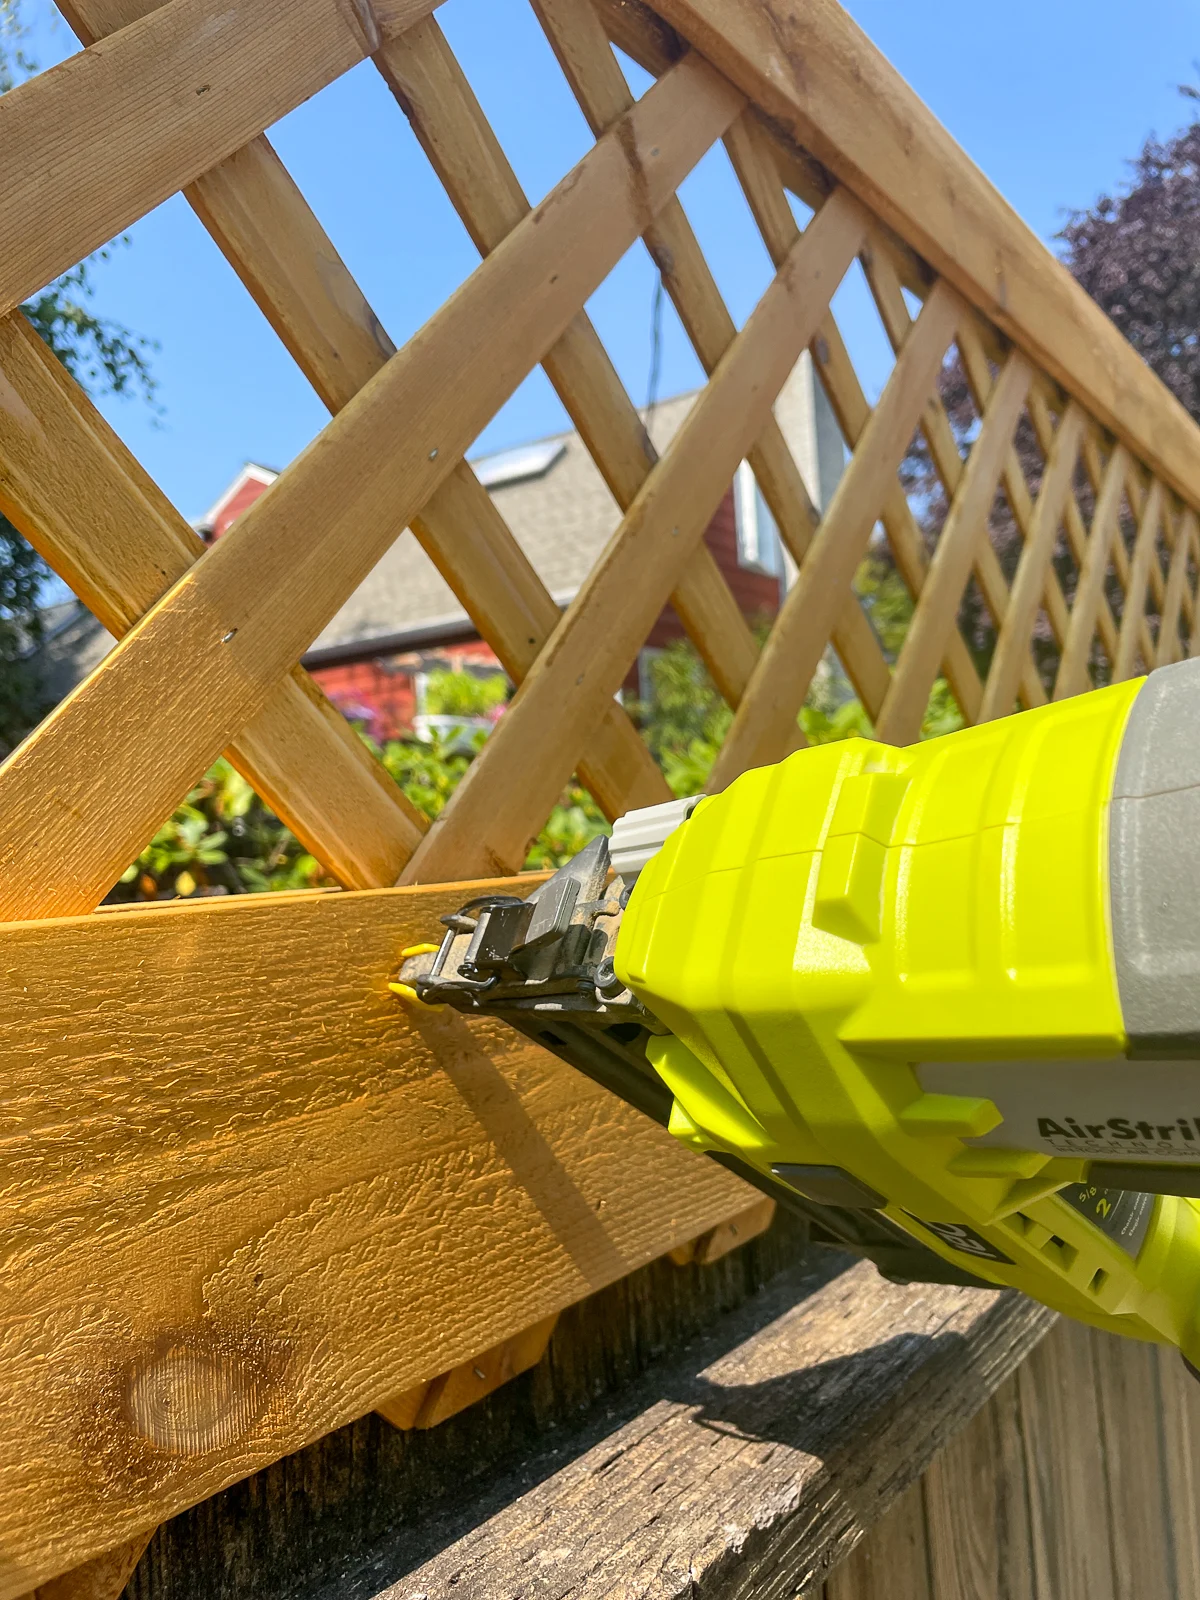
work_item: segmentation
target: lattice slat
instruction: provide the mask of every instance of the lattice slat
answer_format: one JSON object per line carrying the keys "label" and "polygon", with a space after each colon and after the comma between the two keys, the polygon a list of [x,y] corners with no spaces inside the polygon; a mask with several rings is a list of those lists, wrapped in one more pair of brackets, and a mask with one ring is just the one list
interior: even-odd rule
{"label": "lattice slat", "polygon": [[1195,513],[1188,509],[1182,512],[1176,526],[1175,537],[1164,596],[1162,616],[1155,665],[1166,665],[1178,660],[1181,654],[1180,627],[1187,576],[1188,554],[1196,522]]}
{"label": "lattice slat", "polygon": [[[586,299],[739,109],[739,102],[701,59],[689,58],[671,71],[483,265],[423,331],[389,362],[386,372],[337,416],[314,445],[107,658],[82,692],[66,702],[4,766],[6,808],[0,830],[7,903],[37,907],[65,850],[75,865],[72,910],[94,906],[148,836],[234,734],[261,710],[276,683],[432,494],[503,400],[558,338]],[[145,749],[132,749],[115,738],[131,704],[145,705]],[[60,833],[30,827],[48,795],[59,809]],[[103,805],[113,791],[138,797],[124,813]],[[182,659],[193,663],[190,681],[172,673]],[[33,831],[42,833],[34,848],[13,849]],[[89,819],[102,812],[107,825],[97,830]]]}
{"label": "lattice slat", "polygon": [[[941,398],[935,394],[922,415],[921,430],[943,490],[951,504],[959,489],[966,469]],[[865,270],[893,348],[898,350],[912,323],[895,268],[884,249],[873,250]],[[974,315],[964,309],[956,340],[966,371],[973,377],[974,398],[981,416],[990,404],[993,383]],[[991,542],[984,538],[975,544],[974,576],[997,629],[1001,626],[1009,608],[1009,589]],[[949,645],[955,656],[946,662],[946,674],[969,721],[977,720],[983,692],[974,672],[966,673],[956,637],[952,630]],[[1014,450],[1010,449],[1003,464],[1005,488],[1021,529],[1026,536],[1032,509],[1024,476]],[[1020,698],[1026,707],[1043,703],[1045,696],[1030,652],[1021,669]],[[1046,602],[1052,613],[1066,608],[1052,572],[1047,579]]]}
{"label": "lattice slat", "polygon": [[[459,863],[522,859],[539,815],[544,815],[568,778],[596,712],[615,693],[689,554],[700,539],[738,465],[759,433],[769,410],[864,237],[865,218],[856,201],[839,191],[823,207],[790,254],[652,473],[513,704],[407,868],[404,882],[438,881]],[[751,703],[761,660],[740,711]],[[779,743],[786,750],[790,726]]]}
{"label": "lattice slat", "polygon": [[[476,246],[485,254],[497,248],[531,208],[465,77],[432,18],[378,54],[377,65],[405,111]],[[628,510],[657,456],[654,447],[586,314],[581,310],[543,361],[543,367],[622,511]],[[706,546],[695,550],[672,599],[723,695],[734,704],[740,699],[758,653],[753,637]],[[627,114],[628,104],[615,117]]]}
{"label": "lattice slat", "polygon": [[1146,600],[1150,582],[1150,573],[1164,510],[1165,493],[1160,482],[1154,479],[1147,494],[1142,508],[1127,582],[1125,586],[1125,608],[1114,666],[1114,677],[1121,678],[1131,675],[1141,649],[1153,660],[1148,640],[1143,640],[1142,630],[1144,625]]}
{"label": "lattice slat", "polygon": [[[735,337],[735,326],[681,205],[675,200],[666,205],[643,237],[706,374],[711,375]],[[535,9],[594,134],[600,134],[632,105],[632,96],[608,45],[601,22],[588,0],[535,0]],[[746,456],[790,554],[801,564],[820,519],[777,422],[771,417]],[[859,692],[872,715],[878,708],[887,669],[879,645],[856,607],[836,629],[835,643]],[[740,704],[745,683],[736,694],[724,694],[732,707]],[[797,231],[793,225],[788,247],[794,244]],[[784,251],[775,264],[782,266]]]}
{"label": "lattice slat", "polygon": [[797,714],[824,647],[823,621],[835,610],[865,550],[870,534],[934,384],[958,320],[960,305],[952,291],[940,284],[934,287],[901,351],[878,404],[862,432],[855,454],[834,495],[798,580],[788,596],[762,656],[752,691],[738,712],[717,764],[718,785],[745,768],[773,758]]}
{"label": "lattice slat", "polygon": [[1000,629],[995,654],[985,688],[981,720],[1004,715],[1013,709],[1022,660],[1069,495],[1086,425],[1086,414],[1072,401],[1058,426],[1035,505],[1033,517],[1014,582],[1008,612]]}
{"label": "lattice slat", "polygon": [[1055,698],[1061,699],[1088,688],[1088,661],[1100,609],[1104,601],[1103,585],[1113,556],[1114,545],[1119,541],[1119,518],[1130,458],[1122,445],[1116,445],[1106,465],[1097,500],[1087,549],[1078,580],[1068,634],[1064,645],[1055,688]]}
{"label": "lattice slat", "polygon": [[[1035,387],[1030,403],[1030,415],[1038,442],[1044,456],[1049,456],[1053,447],[1055,425],[1047,395],[1045,382]],[[1068,540],[1077,562],[1081,564],[1085,554],[1088,535],[1073,483],[1068,491],[1065,503],[1064,524]],[[1057,593],[1047,609],[1061,647],[1066,635],[1066,608],[1052,567],[1047,569],[1047,582]],[[1111,660],[1116,651],[1117,627],[1106,596],[1102,595],[1097,623],[1102,643]],[[1083,455],[1090,477],[1102,454],[1098,430],[1090,420],[1084,435]],[[1092,477],[1092,489],[1098,491],[1099,483]]]}
{"label": "lattice slat", "polygon": [[[266,139],[259,138],[196,182],[187,197],[330,410],[339,411],[383,366],[396,348]],[[520,682],[558,620],[559,610],[516,543],[492,501],[465,464],[458,465],[413,522],[421,542],[514,681]],[[609,711],[580,767],[584,780],[611,817],[632,806],[654,804],[670,795],[648,752],[625,717]],[[703,608],[699,631],[723,632],[726,613],[718,601]],[[469,94],[464,81],[448,74],[435,86],[443,97],[449,84],[464,100]],[[704,574],[693,586],[707,595],[721,580]],[[504,158],[497,145],[491,179],[504,170]],[[431,21],[422,39],[441,38]],[[522,196],[516,221],[530,209]],[[556,349],[573,339],[570,331]],[[390,882],[404,863],[397,861]]]}
{"label": "lattice slat", "polygon": [[[216,11],[209,0],[174,0],[121,30],[103,50],[88,50],[4,96],[0,109],[0,145],[6,153],[0,177],[0,208],[6,219],[5,248],[0,269],[0,315],[7,312],[369,54],[380,42],[371,14],[335,0],[233,0]],[[436,0],[417,0],[408,19],[431,9]],[[53,128],[53,146],[47,147],[47,128]]]}
{"label": "lattice slat", "polygon": [[[779,177],[770,161],[763,132],[744,117],[725,139],[743,190],[773,259],[780,260],[798,231]],[[814,364],[849,448],[856,450],[870,415],[870,409],[837,326],[827,315],[812,348]],[[898,483],[891,483],[879,514],[913,596],[920,592],[926,563],[913,513]],[[853,664],[862,657],[852,643],[862,609],[853,599],[839,614],[833,641],[869,713],[877,718],[886,696],[888,677],[872,683],[870,693],[864,692]],[[976,669],[961,638],[952,631],[948,643],[947,675],[962,706],[971,714],[977,709],[981,691]],[[897,351],[912,321],[903,307],[903,326],[898,312],[890,321]],[[878,237],[864,259],[878,263],[887,243]],[[954,459],[962,465],[955,446]]]}
{"label": "lattice slat", "polygon": [[[203,544],[156,487],[18,313],[0,320],[0,380],[10,400],[0,408],[0,507],[114,635],[120,638],[203,553]],[[229,751],[232,760],[303,841],[350,888],[369,888],[393,882],[423,833],[425,823],[342,717],[300,668],[286,675],[251,725],[239,732]],[[5,919],[60,914],[84,908],[75,884],[60,887],[53,875],[32,883],[20,864],[25,851],[13,860],[0,856],[0,908]]]}
{"label": "lattice slat", "polygon": [[988,517],[1032,379],[1032,370],[1021,354],[1014,352],[1006,363],[984,413],[981,431],[971,450],[969,460],[958,481],[923,591],[918,601],[877,726],[880,737],[898,744],[916,740],[947,639],[955,627],[960,604],[986,530]]}

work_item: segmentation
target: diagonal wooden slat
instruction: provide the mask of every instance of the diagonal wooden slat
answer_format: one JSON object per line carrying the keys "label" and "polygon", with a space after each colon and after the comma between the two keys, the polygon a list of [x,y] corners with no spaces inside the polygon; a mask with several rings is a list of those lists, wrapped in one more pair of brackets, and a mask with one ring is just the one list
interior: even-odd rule
{"label": "diagonal wooden slat", "polygon": [[[121,637],[203,553],[204,546],[19,313],[0,320],[0,382],[6,398],[0,409],[0,507],[113,635]],[[344,719],[300,668],[285,676],[254,722],[241,732],[228,751],[231,760],[304,843],[349,888],[369,888],[391,884],[421,836],[426,823]],[[62,909],[41,884],[32,900],[15,893],[6,902],[7,917],[54,914]],[[94,897],[98,900],[123,868],[118,867]]]}
{"label": "diagonal wooden slat", "polygon": [[[135,628],[94,674],[0,769],[0,907],[51,897],[57,862],[72,859],[74,905],[91,906],[220,749],[260,710],[279,679],[440,484],[487,420],[558,337],[586,299],[739,109],[738,99],[702,61],[691,57],[672,70],[546,199],[268,491]],[[136,747],[118,737],[131,705],[146,706]],[[53,828],[45,823],[47,803],[55,807]]]}
{"label": "diagonal wooden slat", "polygon": [[[258,139],[193,185],[187,197],[326,404],[337,412],[380,370],[395,348],[327,236],[266,139]],[[413,522],[414,532],[512,678],[518,683],[559,619],[559,610],[471,469],[460,462]],[[669,791],[644,743],[616,705],[607,710],[581,763],[581,778],[610,818],[633,806],[654,804],[669,798]],[[703,620],[721,619],[724,613],[712,608]]]}
{"label": "diagonal wooden slat", "polygon": [[[857,450],[872,414],[841,336],[831,317],[827,318],[816,344],[817,369],[851,450]],[[879,514],[898,572],[914,600],[921,595],[928,567],[928,552],[909,500],[898,479],[889,484]],[[983,689],[966,643],[956,631],[948,640],[946,658],[943,664],[947,679],[966,720],[975,721]]]}
{"label": "diagonal wooden slat", "polygon": [[[828,50],[800,51],[798,59],[812,59],[832,68],[824,81],[812,76],[789,79],[785,56],[775,58],[778,73],[771,87],[790,95],[796,82],[802,82],[821,105],[821,117],[835,120],[863,94],[862,64],[869,63],[869,76],[882,93],[877,104],[869,94],[861,108],[866,126],[887,120],[893,106],[887,90],[896,89],[898,101],[909,93],[865,39],[857,36],[848,50],[830,42]],[[686,47],[671,26],[637,0],[595,0],[609,36],[650,72],[658,73]],[[829,172],[789,138],[782,122],[766,117],[757,105],[749,115],[771,151],[772,159],[784,181],[807,204],[818,203],[830,186]],[[912,218],[916,195],[922,203],[950,196],[950,211],[963,200],[962,188],[932,194],[922,185],[921,160],[927,149],[911,150],[907,131],[890,144],[882,132],[877,140],[864,142],[873,163],[886,165],[892,159],[911,163],[914,187],[888,193],[889,201],[904,197],[896,214],[885,207],[887,220],[904,228],[902,217]],[[1121,374],[1116,386],[1127,423],[1134,408],[1141,417],[1158,413],[1152,393],[1141,393],[1146,375],[1130,366],[1127,352],[1100,318],[1088,354],[1109,361],[1113,371]],[[736,77],[733,58],[748,51],[744,64],[751,75],[743,80],[753,98],[751,57],[756,57],[757,67],[765,67],[772,54],[765,33],[753,38],[753,28],[742,32],[746,21],[736,6],[721,18],[732,58],[716,52]],[[932,273],[905,241],[877,218],[882,245],[905,285],[920,297],[927,291]],[[992,553],[987,552],[984,571],[976,576],[997,625],[1001,624],[1007,604],[1007,586]],[[1033,508],[1014,452],[1005,470],[1005,489],[1025,537]],[[1048,571],[1044,601],[1049,622],[1061,645],[1068,628],[1067,608],[1053,568]],[[924,146],[929,136],[945,141],[953,157],[952,166],[978,185],[979,179],[959,151],[919,108],[916,123],[908,131],[916,133],[918,146]],[[833,42],[846,22],[836,7],[823,4],[805,14],[805,24]],[[969,333],[986,348],[987,358],[998,363],[1003,359],[1003,342],[981,318],[972,318]],[[1076,561],[1082,561],[1087,534],[1073,496],[1068,502],[1066,528]],[[1047,697],[1031,661],[1025,664],[1019,692],[1024,704],[1042,704]],[[1102,597],[1098,623],[1111,658],[1115,654],[1117,628],[1106,598]],[[1047,399],[1060,411],[1064,402],[1044,375],[1037,375],[1033,397],[1044,405]],[[1101,476],[1092,442],[1094,430],[1089,430],[1085,451],[1093,487],[1098,490]],[[1160,610],[1164,604],[1163,581],[1157,563],[1151,564],[1151,591]],[[1072,282],[1064,285],[1067,293],[1081,300],[1080,314],[1096,323],[1095,310]],[[1114,550],[1118,581],[1125,582],[1128,576],[1128,558],[1119,540]],[[976,243],[970,229],[964,234],[955,226],[947,237],[952,249]],[[846,93],[832,90],[838,74],[850,62],[851,79]],[[993,215],[997,252],[1004,252],[1005,229],[999,215]],[[1142,654],[1154,649],[1145,621],[1140,626]],[[1039,430],[1049,445],[1054,425],[1048,414]],[[1185,586],[1183,611],[1189,621],[1194,597]],[[1176,411],[1168,430],[1176,444],[1181,442]],[[708,5],[690,6],[688,0],[679,0],[680,6],[698,16]],[[1002,319],[1013,307],[1007,297],[1011,284],[1006,283]],[[1069,319],[1048,325],[1055,331],[1074,326]],[[985,364],[986,385],[975,384],[977,395],[991,385]],[[786,25],[776,38],[776,43],[788,33]],[[989,296],[985,293],[976,303],[986,305]],[[855,138],[861,138],[862,127],[854,126]],[[745,175],[740,173],[744,190],[747,186]]]}
{"label": "diagonal wooden slat", "polygon": [[[1002,362],[1005,352],[990,349],[994,341],[982,319],[975,315],[965,318],[959,330],[958,347],[974,402],[981,413],[986,407],[995,382],[990,369],[990,361]],[[1033,522],[1034,505],[1015,446],[1006,459],[1003,477],[1004,492],[1022,541],[1028,543]],[[1010,602],[1009,587],[990,542],[975,576],[996,628],[1001,628]],[[1031,645],[1022,668],[1019,689],[1021,702],[1026,708],[1047,703],[1048,698],[1032,655]],[[1066,604],[1052,568],[1048,571],[1042,600],[1055,625],[1065,628]]]}
{"label": "diagonal wooden slat", "polygon": [[1110,429],[1190,503],[1200,504],[1200,464],[1190,417],[1077,282],[1024,223],[835,0],[686,0],[659,0],[654,9],[770,116],[774,118],[962,294],[988,316],[1101,424]]}
{"label": "diagonal wooden slat", "polygon": [[866,549],[873,528],[934,383],[957,322],[961,305],[951,290],[939,283],[931,292],[899,356],[825,516],[798,579],[787,598],[763,652],[751,689],[736,715],[713,773],[713,787],[724,787],[739,771],[770,761],[797,716],[828,636],[820,620],[830,615]]}
{"label": "diagonal wooden slat", "polygon": [[[265,137],[259,137],[196,181],[186,195],[330,410],[339,410],[382,366],[395,348]],[[504,664],[518,679],[532,657],[528,646],[546,638],[560,614],[512,539],[468,468],[461,466],[437,495],[427,523],[438,527],[440,538],[423,528],[435,557],[447,551],[461,581],[456,589]],[[595,760],[581,766],[585,781],[613,816],[631,804],[651,804],[670,795],[648,752],[624,716],[614,708],[597,735]],[[304,758],[291,781],[277,760],[276,809],[294,818],[317,782],[347,800],[338,830],[341,840],[363,835],[389,784],[372,780],[366,817],[353,783],[341,781],[333,750],[294,739]],[[70,10],[71,23],[85,44],[155,8],[144,0],[79,0]],[[354,888],[394,881],[425,823],[395,792],[411,823],[381,861],[339,875]],[[321,860],[342,860],[352,853],[324,830],[315,837],[301,826],[298,833]],[[160,593],[161,584],[113,630],[121,634]],[[298,706],[321,701],[310,683]],[[365,752],[356,738],[352,745],[359,767]],[[489,561],[462,559],[486,550]],[[120,549],[124,560],[133,554],[126,539]]]}
{"label": "diagonal wooden slat", "polygon": [[1128,466],[1128,453],[1119,443],[1114,448],[1105,469],[1097,499],[1087,548],[1076,588],[1067,638],[1064,644],[1054,691],[1055,700],[1085,692],[1090,686],[1088,664],[1106,577],[1113,554],[1114,545],[1119,542],[1119,519]]}
{"label": "diagonal wooden slat", "polygon": [[1196,524],[1196,515],[1189,507],[1181,513],[1176,525],[1174,546],[1168,571],[1155,665],[1168,665],[1182,657],[1179,626],[1183,603],[1187,574],[1188,554],[1192,531]]}
{"label": "diagonal wooden slat", "polygon": [[[779,175],[768,157],[763,132],[745,116],[735,123],[726,137],[727,150],[769,252],[778,261],[799,232]],[[811,348],[814,365],[849,448],[854,452],[872,414],[833,316],[826,315]],[[896,482],[889,488],[879,514],[904,581],[914,596],[920,593],[927,564],[922,538],[903,488]],[[968,720],[975,714],[982,691],[974,664],[961,638],[951,639],[946,667],[948,679]],[[854,593],[838,614],[838,626],[848,632],[862,617],[862,608]],[[840,634],[835,634],[833,641],[841,654]]]}
{"label": "diagonal wooden slat", "polygon": [[1021,555],[1012,590],[1008,613],[999,631],[994,657],[985,687],[981,721],[1006,716],[1013,710],[1023,655],[1044,586],[1046,569],[1049,565],[1068,498],[1086,426],[1086,416],[1081,407],[1071,401],[1058,427],[1036,502],[1031,532]]}
{"label": "diagonal wooden slat", "polygon": [[[706,374],[710,376],[735,337],[736,327],[679,200],[667,203],[643,238]],[[611,50],[591,0],[534,0],[534,7],[593,132],[598,136],[633,104],[633,96]],[[800,564],[820,520],[779,425],[772,416],[746,457],[791,555]],[[860,608],[847,606],[839,618],[833,641],[870,715],[877,714],[888,679],[888,667],[879,645]],[[799,231],[793,226],[788,248]]]}
{"label": "diagonal wooden slat", "polygon": [[[375,62],[403,109],[477,248],[485,255],[496,249],[530,211],[530,204],[460,67],[432,17],[380,51]],[[581,310],[543,360],[544,369],[622,511],[628,509],[656,459],[655,449],[588,317]],[[740,699],[758,653],[753,635],[708,549],[699,546],[671,599],[725,699],[735,705]]]}
{"label": "diagonal wooden slat", "polygon": [[979,543],[987,538],[988,520],[1015,429],[1033,377],[1032,367],[1019,352],[1013,352],[999,377],[949,509],[924,586],[893,673],[891,687],[876,726],[877,737],[903,745],[916,740],[950,630],[957,628],[957,615]]}
{"label": "diagonal wooden slat", "polygon": [[[1029,413],[1040,448],[1046,459],[1051,454],[1056,427],[1047,395],[1050,386],[1044,382],[1035,386],[1030,398]],[[1079,505],[1073,482],[1065,503],[1063,522],[1070,550],[1080,568],[1086,556],[1088,533]],[[1106,596],[1102,593],[1097,618],[1097,624],[1103,646],[1112,659],[1117,648],[1117,626]],[[1065,641],[1065,629],[1056,625],[1052,611],[1047,607],[1048,612],[1061,646]],[[1088,441],[1096,431],[1089,425],[1083,455],[1086,467],[1089,456]],[[1058,591],[1057,580],[1051,566],[1047,571],[1047,585]],[[1061,414],[1063,407],[1062,399],[1056,397],[1057,409]]]}
{"label": "diagonal wooden slat", "polygon": [[[1135,521],[1139,524],[1145,506],[1149,480],[1141,465],[1130,456],[1127,461],[1126,496]],[[1123,540],[1118,540],[1114,546],[1114,571],[1122,589],[1127,595],[1131,579],[1131,558]],[[1093,485],[1098,481],[1101,453],[1090,431],[1085,446],[1085,459]],[[1146,660],[1152,659],[1154,648],[1147,619],[1143,615],[1138,621],[1139,646]],[[1115,641],[1109,653],[1110,659],[1115,659],[1116,647]],[[1154,569],[1152,564],[1151,579],[1153,584]]]}
{"label": "diagonal wooden slat", "polygon": [[[1141,513],[1130,567],[1118,648],[1113,667],[1114,679],[1124,679],[1134,672],[1139,651],[1144,649],[1141,637],[1141,627],[1145,619],[1145,610],[1150,571],[1165,509],[1165,493],[1161,480],[1153,479]],[[1147,661],[1147,668],[1153,664],[1153,654]]]}
{"label": "diagonal wooden slat", "polygon": [[837,191],[810,224],[695,403],[496,730],[405,872],[409,882],[434,881],[463,861],[522,859],[529,839],[569,773],[597,708],[618,686],[693,545],[699,540],[737,465],[761,430],[765,417],[863,239],[865,218],[856,202]]}
{"label": "diagonal wooden slat", "polygon": [[[831,181],[813,160],[784,138],[780,128],[753,109],[733,125],[725,141],[740,182],[776,264],[797,226],[779,187],[781,179],[809,205],[819,204]],[[661,72],[681,51],[676,35],[637,1],[601,0],[597,7],[609,36],[650,72]],[[844,349],[831,320],[814,345],[814,360],[851,447],[857,435],[851,417],[860,430],[870,412],[848,358],[837,359]],[[925,566],[920,534],[907,501],[898,488],[883,508],[882,519],[903,574],[914,595],[919,594]],[[866,261],[886,255],[905,285],[921,296],[928,292],[932,275],[897,236],[878,225]],[[965,644],[951,640],[952,659],[945,664],[946,674],[969,721],[978,708],[983,690]],[[1003,342],[974,315],[965,320],[961,336],[971,335],[978,355],[976,388],[985,398],[992,381],[986,359],[1003,360]],[[1007,609],[1008,587],[990,544],[980,554],[979,585],[998,627]],[[1005,467],[1006,488],[1016,501],[1018,521],[1032,516],[1032,505],[1014,452]],[[1021,700],[1027,705],[1045,704],[1047,698],[1031,656],[1024,663],[1020,686]],[[1065,630],[1066,606],[1053,571],[1047,574],[1047,606],[1057,631]],[[853,620],[859,608],[844,608],[839,621]],[[824,350],[832,350],[834,358],[821,361]],[[857,684],[865,704],[872,703]]]}
{"label": "diagonal wooden slat", "polygon": [[[867,255],[866,270],[871,290],[893,349],[898,350],[913,321],[905,303],[898,273],[881,239]],[[922,416],[922,431],[948,501],[957,493],[965,467],[940,395],[934,395]],[[979,318],[965,309],[959,328],[958,344],[965,368],[969,371],[980,415],[986,409],[994,382],[978,329]],[[985,539],[975,549],[974,573],[980,590],[998,628],[1005,616],[1010,592],[991,542]],[[1015,450],[1011,448],[1004,463],[1005,490],[1023,533],[1027,532],[1032,507]],[[1022,667],[1020,696],[1026,706],[1044,703],[1045,694],[1031,653]],[[1047,576],[1046,603],[1051,619],[1065,630],[1066,605],[1053,570]],[[982,690],[973,697],[976,711]],[[953,682],[950,662],[946,672]]]}
{"label": "diagonal wooden slat", "polygon": [[[340,0],[175,0],[10,92],[0,105],[0,213],[5,217],[5,248],[0,265],[0,316],[10,310],[368,55],[381,40],[369,8]],[[437,0],[414,0],[394,19],[412,21],[432,9]]]}
{"label": "diagonal wooden slat", "polygon": [[[1092,428],[1085,442],[1084,458],[1091,484],[1095,489],[1103,470],[1103,464],[1108,454],[1108,443],[1098,429]],[[1142,467],[1130,457],[1127,470],[1127,499],[1136,521],[1140,519],[1147,490],[1148,478]],[[1160,614],[1165,597],[1163,574],[1155,560],[1150,567],[1150,590],[1153,601]],[[1123,590],[1128,586],[1130,557],[1121,541],[1116,550],[1115,572]],[[1140,645],[1146,660],[1152,659],[1156,647],[1150,633],[1148,620],[1143,618],[1140,631]],[[1109,651],[1110,660],[1115,657],[1117,630],[1114,623],[1111,647]]]}
{"label": "diagonal wooden slat", "polygon": [[[185,190],[190,203],[326,405],[337,412],[380,370],[395,350],[390,338],[265,136],[259,136]],[[507,670],[518,682],[558,620],[559,611],[469,468],[460,463],[415,523],[417,535]],[[665,781],[628,719],[615,706],[606,713],[589,752],[581,762],[581,775],[600,805],[613,817],[631,806],[653,804],[670,797]],[[147,0],[76,0],[70,11],[71,24],[86,44],[154,8]],[[409,830],[403,851],[389,854],[386,878],[351,881],[356,888],[394,881],[419,835]],[[334,778],[337,767],[325,759],[310,763]],[[413,7],[406,1],[392,8],[391,23]],[[296,776],[300,789],[312,783],[312,775],[303,769]]]}
{"label": "diagonal wooden slat", "polygon": [[1187,509],[1175,494],[1167,490],[1163,518],[1163,538],[1151,564],[1150,611],[1158,616],[1159,626],[1155,632],[1154,649],[1145,659],[1151,664],[1156,660],[1162,637],[1162,623],[1168,609],[1168,585],[1183,513]]}
{"label": "diagonal wooden slat", "polygon": [[[168,0],[55,0],[56,5],[82,44],[89,45],[128,26],[162,7]],[[360,14],[360,24],[365,35],[377,33],[385,39],[395,36],[444,3],[444,0],[375,0],[349,0],[353,9]]]}

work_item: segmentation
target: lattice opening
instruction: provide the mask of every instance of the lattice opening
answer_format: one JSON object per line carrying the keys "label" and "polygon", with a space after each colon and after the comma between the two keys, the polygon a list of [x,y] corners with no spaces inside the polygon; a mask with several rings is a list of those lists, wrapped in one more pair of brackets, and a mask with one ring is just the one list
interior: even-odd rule
{"label": "lattice opening", "polygon": [[[832,298],[830,309],[833,320],[840,333],[852,367],[871,407],[877,403],[895,366],[895,347],[878,305],[866,270],[859,259],[850,267]],[[853,449],[854,439],[847,436],[847,447]]]}
{"label": "lattice opening", "polygon": [[775,276],[772,263],[724,145],[716,144],[706,153],[681,185],[678,197],[703,256],[736,325],[740,328]]}
{"label": "lattice opening", "polygon": [[104,897],[105,905],[127,905],[174,899],[197,900],[263,892],[337,887],[335,880],[240,773],[223,757],[199,781]]}
{"label": "lattice opening", "polygon": [[874,730],[871,717],[864,706],[843,660],[832,644],[825,650],[809,685],[798,720],[805,739],[811,744],[830,742],[857,735],[871,738]]}
{"label": "lattice opening", "polygon": [[995,651],[997,630],[993,615],[976,573],[972,571],[967,580],[957,618],[958,628],[968,647],[981,678],[986,678]]}

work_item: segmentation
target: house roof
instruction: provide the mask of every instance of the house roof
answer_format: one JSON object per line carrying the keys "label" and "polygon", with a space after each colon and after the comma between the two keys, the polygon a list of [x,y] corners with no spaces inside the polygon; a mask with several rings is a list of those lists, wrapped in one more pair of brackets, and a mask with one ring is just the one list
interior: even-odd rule
{"label": "house roof", "polygon": [[[471,466],[486,483],[495,505],[550,593],[563,605],[574,595],[621,520],[619,509],[579,435],[571,431],[537,443],[558,448],[535,460],[541,468],[508,479],[494,471],[533,447],[472,459]],[[411,532],[404,532],[313,643],[314,653],[441,624],[449,629],[466,618],[463,607]],[[660,404],[650,422],[651,437],[659,450],[664,449],[693,402],[695,395],[684,395]]]}
{"label": "house roof", "polygon": [[237,475],[203,516],[193,521],[192,526],[205,537],[211,539],[220,537],[237,518],[279,475],[276,470],[254,462],[246,462]]}
{"label": "house roof", "polygon": [[[516,539],[556,602],[565,606],[575,594],[619,524],[621,513],[578,433],[567,432],[470,461]],[[323,630],[304,659],[313,666],[364,653],[374,641],[387,654],[459,637],[472,627],[463,608],[411,531],[405,530]],[[776,404],[775,414],[817,503],[824,503],[840,471],[843,457],[841,438],[805,353]],[[43,648],[57,693],[65,693],[97,664],[115,641],[81,605],[55,608],[54,635]],[[194,527],[210,538],[219,537],[279,475],[271,468],[249,461]],[[692,392],[661,402],[647,422],[652,439],[660,454],[668,446],[697,397]]]}

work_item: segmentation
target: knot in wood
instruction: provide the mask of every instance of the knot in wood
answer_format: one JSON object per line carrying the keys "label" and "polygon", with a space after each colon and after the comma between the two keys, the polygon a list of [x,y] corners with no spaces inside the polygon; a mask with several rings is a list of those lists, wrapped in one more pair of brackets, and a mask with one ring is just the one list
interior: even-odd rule
{"label": "knot in wood", "polygon": [[198,1454],[225,1447],[249,1429],[262,1409],[261,1384],[257,1375],[242,1368],[226,1354],[196,1351],[178,1343],[158,1353],[133,1374],[128,1393],[129,1416],[136,1430],[156,1447],[174,1454]]}

